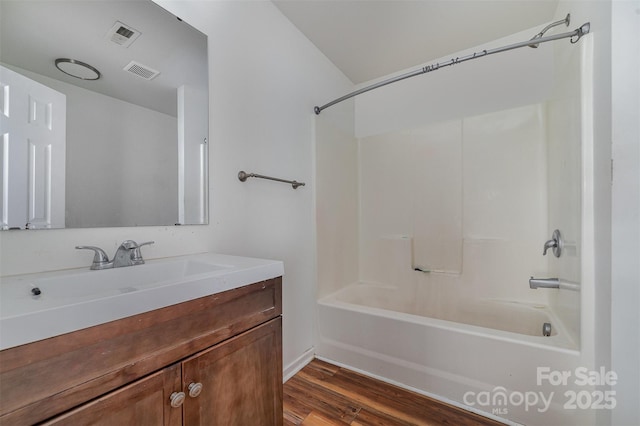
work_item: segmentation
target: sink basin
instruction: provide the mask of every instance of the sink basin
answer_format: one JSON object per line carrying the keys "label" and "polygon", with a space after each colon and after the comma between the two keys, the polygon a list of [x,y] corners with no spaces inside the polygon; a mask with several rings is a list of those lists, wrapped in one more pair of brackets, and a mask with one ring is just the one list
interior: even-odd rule
{"label": "sink basin", "polygon": [[[200,275],[206,275],[232,268],[232,265],[221,265],[188,258],[176,260],[149,262],[143,265],[94,271],[88,269],[64,271],[20,279],[22,285],[13,286],[8,292],[3,291],[0,303],[0,316],[4,318],[44,309],[49,309],[95,299],[123,294],[165,285],[175,284]],[[35,296],[32,290],[37,288],[41,294]]]}
{"label": "sink basin", "polygon": [[[149,261],[143,265],[93,271],[87,268],[2,278],[0,289],[0,350],[73,331],[224,291],[283,275],[283,264],[279,261],[210,254],[205,254]],[[33,294],[36,287],[40,295]]]}
{"label": "sink basin", "polygon": [[183,280],[193,275],[206,274],[230,268],[230,265],[220,265],[207,263],[200,261],[186,259],[172,262],[149,263],[132,267],[110,269],[99,271],[83,271],[54,277],[35,279],[30,282],[30,288],[25,288],[28,295],[32,297],[31,288],[37,287],[41,292],[37,300],[72,300],[114,294],[126,293],[150,287]]}

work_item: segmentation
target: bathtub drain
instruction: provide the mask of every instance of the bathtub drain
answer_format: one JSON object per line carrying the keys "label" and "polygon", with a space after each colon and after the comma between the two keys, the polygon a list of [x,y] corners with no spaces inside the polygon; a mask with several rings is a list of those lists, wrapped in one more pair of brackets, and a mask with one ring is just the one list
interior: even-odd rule
{"label": "bathtub drain", "polygon": [[551,328],[551,323],[545,322],[543,325],[542,332],[543,336],[550,336],[551,334],[552,326]]}

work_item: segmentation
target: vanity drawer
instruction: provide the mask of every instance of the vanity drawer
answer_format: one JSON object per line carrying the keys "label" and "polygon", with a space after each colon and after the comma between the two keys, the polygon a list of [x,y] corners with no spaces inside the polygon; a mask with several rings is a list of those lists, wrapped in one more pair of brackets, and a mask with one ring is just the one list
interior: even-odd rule
{"label": "vanity drawer", "polygon": [[6,350],[0,352],[0,424],[30,424],[44,420],[137,379],[281,315],[281,277],[279,277],[246,286],[59,336]]}

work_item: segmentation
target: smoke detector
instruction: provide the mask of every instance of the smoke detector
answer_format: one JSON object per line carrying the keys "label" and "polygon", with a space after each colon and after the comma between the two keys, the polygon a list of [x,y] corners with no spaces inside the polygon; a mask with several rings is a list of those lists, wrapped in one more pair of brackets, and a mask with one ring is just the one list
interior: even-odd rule
{"label": "smoke detector", "polygon": [[125,24],[117,20],[115,23],[107,33],[106,37],[112,42],[127,48],[142,34],[132,27]]}
{"label": "smoke detector", "polygon": [[146,80],[151,80],[161,73],[160,72],[152,68],[135,61],[131,61],[130,63],[123,68],[123,70],[131,73]]}

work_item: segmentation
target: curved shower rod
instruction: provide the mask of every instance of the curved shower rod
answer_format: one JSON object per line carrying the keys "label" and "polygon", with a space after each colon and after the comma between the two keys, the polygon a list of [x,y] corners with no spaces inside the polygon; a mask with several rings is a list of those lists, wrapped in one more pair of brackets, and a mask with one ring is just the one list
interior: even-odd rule
{"label": "curved shower rod", "polygon": [[590,31],[590,22],[588,22],[573,31],[547,36],[543,36],[546,31],[558,25],[564,24],[568,26],[570,22],[570,15],[568,14],[565,19],[551,23],[540,32],[529,40],[497,48],[485,50],[460,57],[457,57],[445,62],[428,65],[420,69],[382,81],[352,92],[321,106],[315,106],[314,111],[317,116],[321,111],[336,104],[361,94],[386,85],[412,77],[434,71],[444,67],[454,65],[493,54],[528,46],[528,47],[537,48],[539,44],[560,39],[569,38],[571,43],[576,43],[579,39]]}

